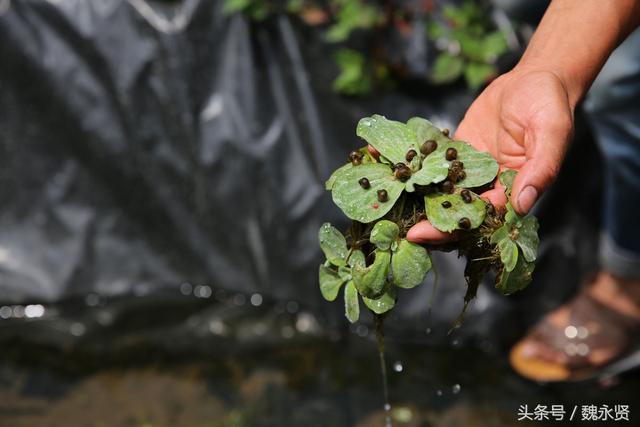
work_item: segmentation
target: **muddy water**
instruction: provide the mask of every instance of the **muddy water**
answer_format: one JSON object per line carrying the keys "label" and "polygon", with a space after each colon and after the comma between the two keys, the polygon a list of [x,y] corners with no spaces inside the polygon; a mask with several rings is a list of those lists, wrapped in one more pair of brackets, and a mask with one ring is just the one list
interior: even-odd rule
{"label": "muddy water", "polygon": [[[505,362],[505,349],[488,350],[469,344],[450,345],[428,338],[437,335],[446,337],[446,330],[432,332],[422,340],[398,342],[398,331],[387,331],[384,344],[387,361],[402,361],[402,369],[389,369],[387,375],[392,407],[384,411],[380,372],[381,360],[376,351],[375,329],[359,323],[352,330],[324,330],[313,314],[292,305],[276,311],[264,304],[260,308],[238,307],[202,307],[197,317],[188,309],[181,318],[173,306],[171,323],[152,313],[126,314],[119,326],[96,328],[85,322],[85,334],[65,341],[56,333],[63,327],[44,322],[0,322],[0,426],[23,427],[78,427],[383,427],[390,417],[394,427],[499,427],[527,425],[516,420],[519,405],[631,405],[632,418],[640,403],[636,390],[640,387],[640,375],[627,375],[618,386],[605,390],[595,385],[576,388],[542,388],[513,376]],[[81,317],[69,327],[77,333]]]}

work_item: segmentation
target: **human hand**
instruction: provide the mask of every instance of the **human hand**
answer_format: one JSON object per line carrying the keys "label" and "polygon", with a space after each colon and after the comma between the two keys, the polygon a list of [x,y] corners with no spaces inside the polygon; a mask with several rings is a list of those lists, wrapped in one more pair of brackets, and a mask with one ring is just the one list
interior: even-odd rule
{"label": "human hand", "polygon": [[[455,135],[455,139],[467,141],[478,150],[489,152],[498,162],[501,169],[513,169],[518,171],[512,190],[513,207],[519,214],[526,214],[540,196],[549,186],[557,175],[573,131],[573,112],[575,107],[570,100],[565,83],[552,72],[521,67],[503,75],[490,84],[474,102],[468,110]],[[408,231],[407,239],[416,243],[441,243],[452,239],[454,235],[437,230],[427,221],[421,221]],[[497,179],[495,188],[480,195],[500,209],[507,203],[503,188]]]}

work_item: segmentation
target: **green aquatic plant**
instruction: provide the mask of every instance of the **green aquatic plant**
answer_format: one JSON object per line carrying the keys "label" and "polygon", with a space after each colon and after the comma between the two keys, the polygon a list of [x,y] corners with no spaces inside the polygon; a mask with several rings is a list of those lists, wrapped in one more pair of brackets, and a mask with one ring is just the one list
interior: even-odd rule
{"label": "green aquatic plant", "polygon": [[[337,169],[326,182],[326,189],[331,191],[334,202],[353,223],[344,235],[329,223],[322,224],[318,237],[326,259],[319,269],[320,290],[326,300],[335,301],[344,286],[345,315],[350,322],[356,322],[360,315],[360,298],[373,313],[380,315],[391,310],[395,305],[400,289],[409,289],[421,285],[432,268],[430,252],[435,250],[450,251],[455,250],[466,259],[465,277],[467,288],[462,312],[455,325],[459,325],[468,303],[474,298],[481,279],[492,269],[496,274],[496,288],[506,295],[525,288],[531,280],[538,248],[538,222],[533,215],[519,216],[510,204],[511,190],[516,171],[506,169],[498,176],[508,200],[505,210],[499,210],[477,195],[494,185],[500,167],[490,154],[478,151],[466,142],[450,139],[448,129],[440,130],[427,120],[415,117],[404,123],[375,115],[361,119],[355,132],[380,154],[372,157],[366,146],[349,153],[349,162]],[[454,233],[455,239],[443,244],[418,245],[405,239],[408,229],[422,219],[427,219],[440,231]]]}

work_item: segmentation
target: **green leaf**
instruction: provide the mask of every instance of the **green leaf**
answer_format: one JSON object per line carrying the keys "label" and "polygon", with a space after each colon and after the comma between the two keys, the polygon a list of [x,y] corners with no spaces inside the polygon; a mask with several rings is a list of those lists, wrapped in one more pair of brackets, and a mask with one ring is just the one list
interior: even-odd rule
{"label": "green leaf", "polygon": [[473,89],[477,89],[485,83],[491,78],[497,75],[497,67],[491,64],[487,64],[476,62],[471,62],[467,64],[464,73],[465,79],[469,87]]}
{"label": "green leaf", "polygon": [[539,244],[538,229],[539,228],[537,219],[533,216],[529,215],[516,223],[517,237],[515,241],[522,251],[522,253],[526,261],[533,262],[537,259],[537,253]]}
{"label": "green leaf", "polygon": [[[429,194],[425,196],[425,206],[427,218],[432,225],[439,230],[445,232],[450,232],[460,228],[459,221],[463,218],[469,218],[471,225],[470,229],[474,229],[481,225],[486,214],[486,209],[485,202],[479,198],[476,194],[471,193],[473,199],[471,203],[465,203],[460,194],[460,189],[458,189],[452,194]],[[452,204],[450,208],[443,208],[442,203],[446,201]]]}
{"label": "green leaf", "polygon": [[508,237],[502,240],[497,244],[500,254],[501,260],[504,266],[504,268],[507,272],[511,272],[515,268],[518,258],[518,246]]}
{"label": "green leaf", "polygon": [[450,141],[444,144],[438,141],[438,148],[433,152],[424,158],[421,169],[412,175],[412,176],[406,183],[407,188],[412,187],[416,184],[421,185],[426,185],[443,181],[447,176],[449,167],[451,162],[445,159],[445,153],[448,148],[455,148],[457,152],[457,159],[463,163],[466,176],[464,180],[458,182],[456,186],[464,188],[469,188],[478,187],[490,182],[495,178],[499,168],[498,164],[489,153],[478,151],[470,145],[462,141]]}
{"label": "green leaf", "polygon": [[415,134],[417,147],[420,147],[426,140],[435,140],[440,145],[450,143],[452,140],[441,132],[443,131],[426,119],[418,117],[413,117],[407,121],[407,125]]}
{"label": "green leaf", "polygon": [[334,227],[329,223],[324,223],[320,228],[318,234],[318,239],[322,250],[330,263],[337,266],[342,266],[346,265],[346,260],[348,253],[347,243],[345,237]]}
{"label": "green leaf", "polygon": [[319,270],[319,274],[320,290],[322,295],[325,300],[330,301],[334,301],[338,294],[340,288],[345,281],[340,277],[331,269],[323,265],[320,265]]}
{"label": "green leaf", "polygon": [[390,160],[393,164],[406,162],[406,154],[411,149],[418,150],[419,146],[416,143],[416,136],[412,129],[405,124],[397,121],[389,120],[382,116],[378,115],[363,118],[359,121],[356,132],[357,136],[361,137],[380,152],[385,157]]}
{"label": "green leaf", "polygon": [[361,267],[365,267],[366,265],[364,253],[360,250],[356,250],[352,251],[348,258],[348,263],[350,267],[354,267],[358,266]]}
{"label": "green leaf", "polygon": [[391,259],[391,255],[389,251],[376,250],[373,264],[365,268],[355,266],[352,271],[353,280],[356,287],[360,294],[365,297],[374,299],[380,296],[384,291]]}
{"label": "green leaf", "polygon": [[330,190],[332,189],[336,179],[338,175],[344,171],[344,170],[352,168],[354,166],[350,163],[347,163],[334,171],[325,183],[325,188],[326,190]]}
{"label": "green leaf", "polygon": [[340,72],[333,82],[333,89],[337,92],[346,95],[361,95],[369,93],[372,87],[371,73],[366,67],[366,63],[364,55],[359,52],[349,49],[339,49],[334,56],[335,60]]}
{"label": "green leaf", "polygon": [[523,289],[532,281],[532,273],[535,267],[535,263],[529,263],[524,258],[519,256],[515,268],[510,273],[504,269],[502,271],[496,278],[496,288],[503,294],[507,295]]}
{"label": "green leaf", "polygon": [[[396,180],[389,166],[382,164],[377,163],[373,164],[364,164],[343,170],[338,173],[333,184],[332,193],[333,201],[349,218],[364,223],[373,222],[388,213],[404,189],[404,183]],[[378,199],[377,190],[386,190],[388,195],[388,201],[381,203]],[[359,180],[364,177],[369,180],[370,188],[365,189],[360,186]]]}
{"label": "green leaf", "polygon": [[392,254],[391,263],[391,271],[393,279],[393,283],[397,286],[403,288],[412,288],[421,284],[431,267],[431,260],[427,251],[424,247],[410,242],[403,238],[399,243],[396,251]]}
{"label": "green leaf", "polygon": [[389,290],[383,294],[380,298],[376,299],[370,299],[363,296],[363,300],[366,306],[372,311],[377,314],[382,314],[392,309],[395,305],[396,301],[396,297],[393,288],[389,288]]}
{"label": "green leaf", "polygon": [[369,238],[370,242],[382,250],[389,250],[392,244],[397,238],[399,234],[399,228],[396,223],[386,220],[381,220],[374,225]]}
{"label": "green leaf", "polygon": [[501,55],[505,53],[508,49],[507,41],[504,35],[501,31],[496,31],[486,35],[482,42],[482,48],[483,58],[486,62],[493,63]]}
{"label": "green leaf", "polygon": [[515,211],[512,206],[510,202],[507,202],[506,206],[505,223],[511,225],[516,223],[520,217],[519,216]]}
{"label": "green leaf", "polygon": [[251,0],[225,0],[223,6],[223,13],[227,15],[239,12],[248,8],[251,4]]}
{"label": "green leaf", "polygon": [[351,280],[352,278],[351,272],[351,268],[347,266],[342,266],[338,267],[338,276],[344,280],[345,281]]}
{"label": "green leaf", "polygon": [[510,169],[506,169],[501,172],[499,178],[500,182],[505,188],[505,195],[510,196],[514,180],[517,174],[517,171]]}
{"label": "green leaf", "polygon": [[505,224],[499,228],[495,231],[493,233],[490,240],[490,243],[495,245],[497,244],[504,239],[508,239],[509,235],[510,225],[506,224]]}
{"label": "green leaf", "polygon": [[345,315],[349,322],[354,323],[359,319],[360,312],[358,296],[358,292],[355,286],[353,281],[349,281],[346,286],[344,294],[345,306]]}
{"label": "green leaf", "polygon": [[449,83],[456,80],[462,75],[464,68],[464,59],[458,56],[454,56],[446,52],[443,52],[438,55],[433,65],[431,72],[431,78],[434,83],[439,84]]}

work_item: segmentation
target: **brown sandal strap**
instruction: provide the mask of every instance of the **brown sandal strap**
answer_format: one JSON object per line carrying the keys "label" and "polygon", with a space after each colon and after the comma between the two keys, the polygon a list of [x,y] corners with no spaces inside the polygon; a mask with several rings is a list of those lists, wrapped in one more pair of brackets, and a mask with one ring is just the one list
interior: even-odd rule
{"label": "brown sandal strap", "polygon": [[595,299],[586,291],[581,291],[570,304],[569,323],[563,327],[559,327],[544,319],[534,330],[531,338],[548,346],[556,351],[561,352],[567,356],[567,367],[571,369],[579,369],[593,366],[588,357],[591,351],[603,348],[614,347],[623,349],[629,346],[631,339],[640,328],[640,320],[625,315],[617,311]]}

